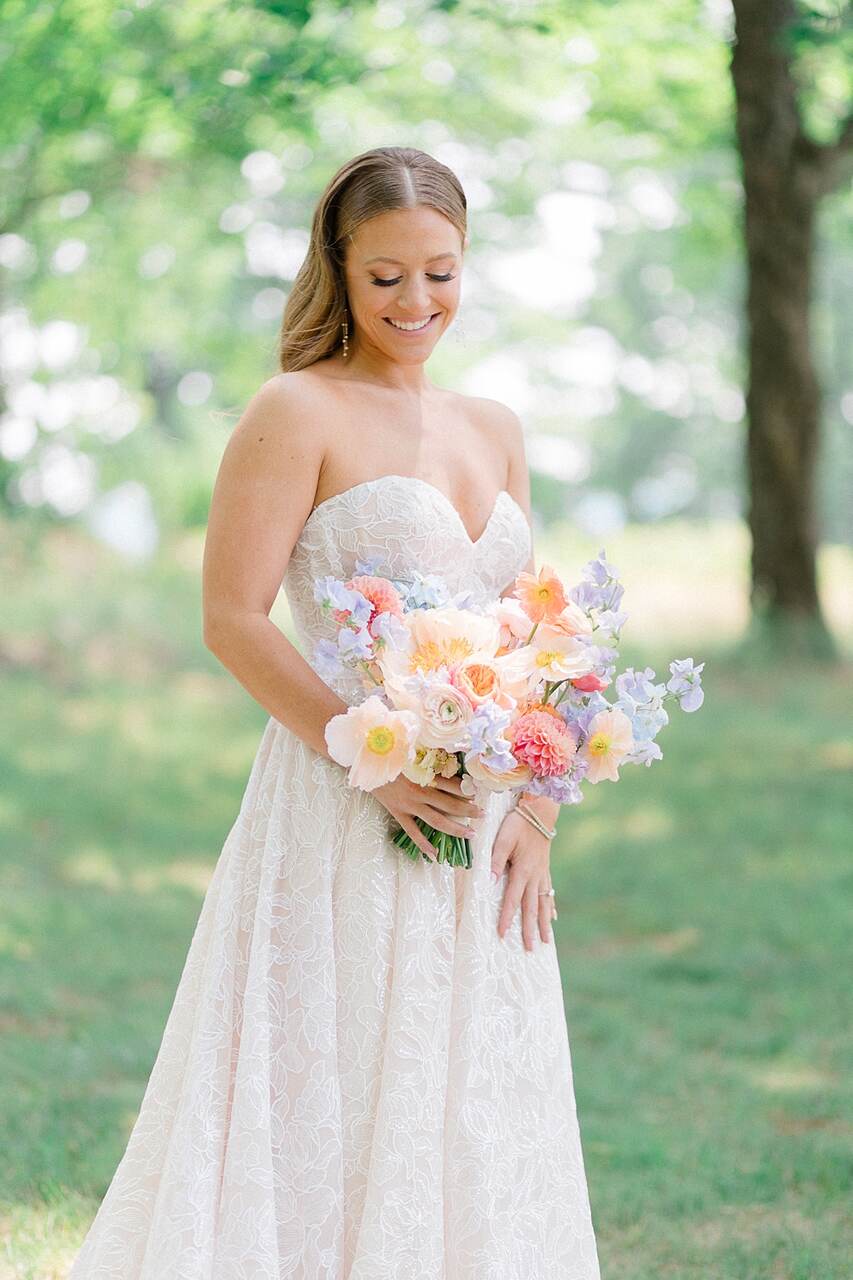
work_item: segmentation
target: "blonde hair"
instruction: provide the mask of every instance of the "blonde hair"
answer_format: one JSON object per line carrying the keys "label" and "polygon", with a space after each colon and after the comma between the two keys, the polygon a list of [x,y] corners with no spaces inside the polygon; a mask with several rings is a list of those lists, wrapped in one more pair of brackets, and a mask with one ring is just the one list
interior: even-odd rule
{"label": "blonde hair", "polygon": [[314,213],[308,250],[288,296],[283,315],[279,343],[279,363],[282,371],[299,370],[329,355],[342,344],[342,323],[345,318],[352,336],[351,317],[347,303],[344,268],[346,242],[361,222],[389,210],[428,205],[446,216],[459,229],[464,244],[467,224],[467,201],[460,182],[452,170],[421,150],[405,147],[377,147],[352,158],[338,170],[324,189]]}

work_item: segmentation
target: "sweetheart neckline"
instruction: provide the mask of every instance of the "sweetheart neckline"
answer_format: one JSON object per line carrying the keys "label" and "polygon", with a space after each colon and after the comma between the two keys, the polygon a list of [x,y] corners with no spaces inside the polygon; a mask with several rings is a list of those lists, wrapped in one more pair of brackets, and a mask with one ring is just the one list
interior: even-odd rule
{"label": "sweetheart neckline", "polygon": [[313,508],[306,519],[303,530],[318,512],[328,505],[357,491],[387,480],[400,480],[422,486],[439,496],[453,514],[470,547],[475,548],[482,542],[491,527],[501,498],[507,496],[524,517],[524,512],[520,505],[510,492],[503,487],[496,495],[490,513],[480,534],[473,538],[469,533],[459,512],[447,494],[437,486],[421,477],[404,475],[396,473],[389,473],[359,482],[324,499]]}

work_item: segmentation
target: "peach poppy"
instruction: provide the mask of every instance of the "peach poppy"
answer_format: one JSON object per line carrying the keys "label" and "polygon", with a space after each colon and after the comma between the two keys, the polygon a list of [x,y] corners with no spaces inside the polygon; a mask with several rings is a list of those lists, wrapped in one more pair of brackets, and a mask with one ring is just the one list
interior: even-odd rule
{"label": "peach poppy", "polygon": [[410,711],[390,709],[377,695],[370,695],[359,704],[349,707],[347,712],[334,716],[325,725],[324,736],[331,756],[338,764],[349,766],[348,785],[369,791],[394,779],[414,757],[415,744],[420,726],[418,717]]}
{"label": "peach poppy", "polygon": [[593,784],[605,779],[619,781],[618,767],[634,745],[631,722],[627,715],[619,708],[614,707],[598,713],[590,720],[585,741],[579,754],[589,762],[589,770],[585,776]]}
{"label": "peach poppy", "polygon": [[565,609],[567,602],[562,583],[559,577],[551,566],[543,565],[537,575],[523,572],[518,575],[515,581],[514,596],[518,598],[525,613],[530,620],[535,623],[554,619]]}

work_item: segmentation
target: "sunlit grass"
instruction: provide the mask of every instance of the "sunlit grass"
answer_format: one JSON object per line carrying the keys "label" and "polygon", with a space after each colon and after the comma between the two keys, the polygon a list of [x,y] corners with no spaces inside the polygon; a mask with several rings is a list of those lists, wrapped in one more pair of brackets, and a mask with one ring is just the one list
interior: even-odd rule
{"label": "sunlit grass", "polygon": [[[705,659],[706,703],[694,716],[676,711],[661,737],[663,761],[625,771],[621,785],[592,787],[581,805],[562,812],[553,862],[559,909],[556,932],[570,1030],[575,1087],[603,1273],[607,1280],[840,1280],[847,1275],[851,1135],[849,986],[849,794],[853,764],[851,667],[812,670],[808,665],[739,670],[728,653],[745,620],[745,543],[740,525],[696,528],[682,525],[633,530],[602,540],[626,587],[626,663],[650,664],[662,675],[671,656]],[[2,638],[0,753],[3,860],[0,869],[0,1237],[0,1280],[47,1280],[63,1277],[122,1153],[150,1071],[209,877],[240,802],[266,714],[200,644],[197,538],[164,550],[154,567],[132,569],[97,547],[49,541],[45,564],[11,576],[10,624]],[[820,559],[824,604],[843,649],[851,635],[851,555],[844,548],[825,548]],[[537,553],[571,577],[600,546],[565,529],[538,540]],[[281,597],[272,616],[286,629],[289,611]]]}

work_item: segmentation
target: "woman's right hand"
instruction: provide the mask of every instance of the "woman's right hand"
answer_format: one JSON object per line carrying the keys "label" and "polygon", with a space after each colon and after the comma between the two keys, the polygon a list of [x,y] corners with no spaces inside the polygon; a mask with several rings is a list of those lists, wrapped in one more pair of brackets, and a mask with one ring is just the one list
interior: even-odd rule
{"label": "woman's right hand", "polygon": [[370,793],[378,799],[422,852],[437,862],[438,851],[414,821],[419,818],[436,829],[452,835],[467,837],[472,836],[472,828],[459,820],[465,818],[478,819],[483,817],[485,812],[473,799],[464,795],[461,790],[461,779],[459,775],[448,778],[437,775],[431,785],[424,787],[401,774],[390,782],[373,789]]}

